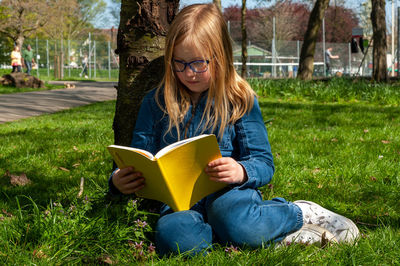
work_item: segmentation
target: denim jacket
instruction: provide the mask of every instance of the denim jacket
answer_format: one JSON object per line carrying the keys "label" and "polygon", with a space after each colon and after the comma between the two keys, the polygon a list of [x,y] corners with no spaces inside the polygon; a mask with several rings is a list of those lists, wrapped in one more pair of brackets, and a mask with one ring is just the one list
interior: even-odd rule
{"label": "denim jacket", "polygon": [[[269,183],[274,173],[274,168],[273,159],[266,129],[257,99],[255,97],[253,108],[234,124],[226,127],[222,139],[217,137],[222,157],[231,157],[243,166],[247,173],[248,179],[240,188],[257,188]],[[176,128],[166,134],[168,127],[168,116],[164,114],[156,102],[155,97],[155,90],[151,90],[144,98],[140,108],[132,138],[131,147],[143,149],[155,154],[161,149],[177,141]],[[190,107],[180,127],[181,139],[193,137],[200,134],[199,124],[206,105],[207,95],[207,91],[201,95],[197,105]],[[109,179],[110,193],[115,194],[119,192]],[[214,132],[207,130],[203,134],[214,134],[218,137],[218,127]],[[160,103],[165,104],[161,95]]]}

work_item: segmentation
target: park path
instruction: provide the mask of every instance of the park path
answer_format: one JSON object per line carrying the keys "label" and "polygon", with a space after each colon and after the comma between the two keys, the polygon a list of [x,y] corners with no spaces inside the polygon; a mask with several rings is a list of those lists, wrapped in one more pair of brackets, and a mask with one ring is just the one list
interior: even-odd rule
{"label": "park path", "polygon": [[114,86],[116,86],[118,82],[71,82],[63,81],[61,82],[50,82],[53,84],[62,84],[67,83],[75,85],[75,88],[70,88],[41,91],[21,93],[7,94],[0,95],[0,124],[20,119],[49,113],[53,113],[58,111],[92,103],[116,99],[117,95],[117,91]]}

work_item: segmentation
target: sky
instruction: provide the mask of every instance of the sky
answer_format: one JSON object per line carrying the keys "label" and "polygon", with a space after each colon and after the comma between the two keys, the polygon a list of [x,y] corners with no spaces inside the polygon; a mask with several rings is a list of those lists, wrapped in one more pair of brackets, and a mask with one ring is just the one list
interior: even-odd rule
{"label": "sky", "polygon": [[[360,4],[368,0],[345,0],[345,6],[353,10],[357,13],[360,9]],[[180,0],[180,5],[181,7],[192,4],[197,3],[209,3],[213,0]],[[222,6],[223,8],[234,5],[238,5],[241,6],[242,0],[221,0]],[[247,0],[247,8],[253,8],[260,5],[260,3],[269,1],[263,0],[265,1],[259,0]],[[391,6],[392,8],[391,0],[386,0],[386,12],[387,22],[391,21]],[[95,23],[97,27],[104,28],[104,21],[107,20],[108,15],[106,13],[99,23]],[[400,5],[400,0],[395,0],[395,11]],[[112,24],[107,23],[108,28],[111,28]],[[104,0],[109,5],[111,0]],[[331,4],[332,6],[336,0],[331,0]],[[390,27],[388,27],[388,30],[391,31]],[[114,27],[118,27],[118,25],[114,25]],[[270,1],[271,3],[275,1]],[[103,25],[99,24],[102,23]],[[300,1],[302,0],[297,0]]]}
{"label": "sky", "polygon": [[[223,8],[226,7],[234,5],[238,5],[241,6],[242,2],[242,0],[221,0],[221,4]],[[209,3],[213,1],[211,0],[197,0],[193,1],[187,0],[180,0],[180,5],[181,7],[184,6],[197,3]],[[247,0],[247,6],[248,8],[252,8],[256,6],[258,1],[254,0]]]}

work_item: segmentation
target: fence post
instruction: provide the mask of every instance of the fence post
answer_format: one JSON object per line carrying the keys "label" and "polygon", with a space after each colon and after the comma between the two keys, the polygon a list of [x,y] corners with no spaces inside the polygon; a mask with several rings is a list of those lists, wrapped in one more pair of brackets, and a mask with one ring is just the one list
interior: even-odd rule
{"label": "fence post", "polygon": [[67,54],[68,62],[68,77],[71,77],[71,68],[70,53],[70,41],[68,38],[68,56]]}
{"label": "fence post", "polygon": [[300,59],[300,41],[297,41],[297,61],[298,59],[297,63],[299,63]]}
{"label": "fence post", "polygon": [[108,41],[108,65],[109,79],[111,79],[111,64],[110,59],[111,61],[110,52],[110,41]]}
{"label": "fence post", "polygon": [[61,46],[60,51],[61,49],[60,58],[60,78],[63,79],[64,77],[64,60],[63,45],[63,39],[60,40]]}
{"label": "fence post", "polygon": [[93,46],[93,51],[94,49],[93,53],[94,57],[93,63],[94,73],[94,78],[96,78],[96,42],[94,39]]}
{"label": "fence post", "polygon": [[91,57],[92,59],[91,54],[91,34],[89,31],[89,47],[88,62],[89,74],[89,78],[91,78]]}
{"label": "fence post", "polygon": [[351,43],[349,43],[348,45],[349,59],[349,63],[348,61],[349,65],[349,76],[351,76]]}
{"label": "fence post", "polygon": [[322,74],[326,77],[327,76],[326,69],[326,65],[325,50],[326,50],[325,43],[325,18],[323,18],[322,23],[322,29],[323,47],[322,51],[323,61],[323,68],[324,74]]}
{"label": "fence post", "polygon": [[50,70],[49,59],[49,44],[47,39],[46,41],[46,52],[47,68],[47,75],[49,78],[50,74]]}
{"label": "fence post", "polygon": [[275,17],[273,17],[273,31],[272,48],[272,64],[273,62],[272,71],[272,75],[275,79],[276,77],[276,64],[275,66],[276,60],[276,56],[275,39]]}
{"label": "fence post", "polygon": [[397,76],[400,77],[400,71],[399,67],[400,59],[400,7],[398,7],[397,17],[398,19],[397,36]]}
{"label": "fence post", "polygon": [[39,64],[40,56],[38,52],[38,39],[36,36],[36,57],[37,71],[37,75],[38,79],[40,77],[39,68],[40,65]]}

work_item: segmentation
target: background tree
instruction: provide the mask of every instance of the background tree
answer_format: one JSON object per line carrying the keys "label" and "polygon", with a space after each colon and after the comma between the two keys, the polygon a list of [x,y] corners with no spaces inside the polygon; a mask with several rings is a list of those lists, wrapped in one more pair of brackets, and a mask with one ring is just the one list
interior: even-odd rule
{"label": "background tree", "polygon": [[[256,8],[246,10],[246,22],[247,28],[252,30],[247,31],[248,40],[262,48],[270,50],[273,32],[273,18],[275,18],[276,39],[284,41],[303,41],[307,28],[307,26],[311,11],[307,3],[303,3],[288,1],[276,1],[276,3],[268,7]],[[328,7],[325,13],[326,42],[341,42],[346,43],[351,40],[351,28],[359,26],[359,21],[357,16],[354,11],[337,3],[336,6]],[[241,30],[240,26],[241,20],[241,9],[238,5],[225,8],[223,14],[226,21],[229,21],[231,37],[237,43],[241,43]],[[322,30],[318,32],[318,41],[322,41]]]}
{"label": "background tree", "polygon": [[387,81],[388,76],[387,73],[387,60],[386,56],[387,50],[386,29],[385,8],[385,0],[372,0],[372,5],[371,18],[373,30],[373,71],[372,76],[373,80],[378,82],[383,81]]}
{"label": "background tree", "polygon": [[221,0],[213,0],[213,2],[222,12]]}
{"label": "background tree", "polygon": [[21,48],[25,39],[34,33],[48,22],[48,18],[51,14],[48,9],[48,1],[44,0],[2,0],[0,3],[1,20],[0,27],[0,32],[10,39]]}
{"label": "background tree", "polygon": [[263,27],[270,30],[264,32],[264,34],[260,33],[267,39],[272,39],[273,17],[275,17],[276,40],[294,41],[302,40],[305,32],[306,32],[307,19],[309,16],[310,12],[307,8],[307,5],[303,3],[293,3],[290,1],[277,1],[277,3],[266,10],[263,15]]}
{"label": "background tree", "polygon": [[[352,33],[352,29],[359,26],[359,20],[357,16],[354,11],[337,4],[336,5],[328,7],[325,12],[325,38],[326,42],[339,43],[347,43],[351,41]],[[322,41],[322,31],[320,40]]]}
{"label": "background tree", "polygon": [[113,25],[118,25],[120,21],[120,16],[121,4],[121,0],[110,0],[110,5],[108,8],[108,10],[112,18],[112,21],[111,21]]}
{"label": "background tree", "polygon": [[311,80],[313,72],[314,56],[316,43],[324,14],[329,4],[329,0],[317,0],[312,11],[310,15],[306,33],[304,37],[304,41],[301,49],[299,67],[297,78],[304,80]]}
{"label": "background tree", "polygon": [[241,25],[242,41],[241,40],[242,47],[242,54],[241,58],[242,58],[241,76],[244,78],[248,77],[247,76],[247,56],[248,58],[247,49],[247,40],[246,21],[246,0],[242,0],[241,17]]}
{"label": "background tree", "polygon": [[163,74],[163,56],[165,36],[169,26],[174,18],[179,6],[179,0],[144,0],[138,1],[122,0],[120,22],[118,30],[117,45],[116,53],[120,56],[120,67],[116,107],[113,126],[114,132],[114,140],[115,144],[124,145],[129,145],[132,137],[132,134],[141,101],[146,91],[158,85]]}
{"label": "background tree", "polygon": [[63,39],[67,39],[71,40],[83,35],[87,36],[88,32],[94,30],[93,23],[94,25],[95,20],[102,20],[98,18],[106,11],[106,3],[102,0],[54,0],[49,2],[49,8],[52,14],[48,19],[48,23],[41,29],[42,36],[58,40]]}
{"label": "background tree", "polygon": [[360,9],[358,16],[363,29],[363,32],[364,36],[368,37],[372,37],[373,33],[371,20],[372,2],[370,1],[365,1],[365,2],[361,4]]}

